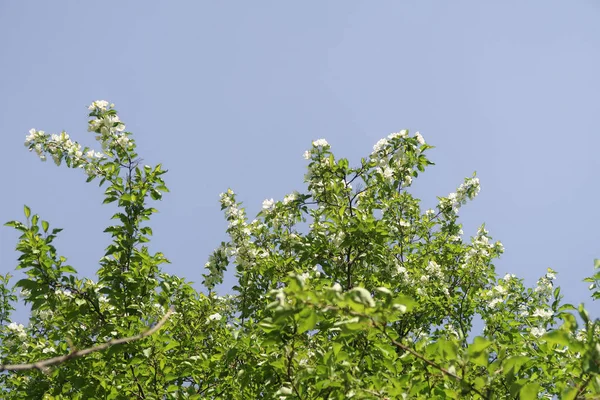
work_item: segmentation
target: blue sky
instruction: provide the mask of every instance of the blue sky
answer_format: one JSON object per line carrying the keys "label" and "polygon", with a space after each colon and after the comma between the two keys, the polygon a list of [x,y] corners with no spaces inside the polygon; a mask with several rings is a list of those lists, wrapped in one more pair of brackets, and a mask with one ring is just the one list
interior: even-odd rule
{"label": "blue sky", "polygon": [[[507,252],[496,264],[499,273],[515,273],[531,285],[550,267],[558,271],[558,281],[570,303],[585,301],[596,317],[600,308],[592,303],[583,278],[593,274],[593,259],[600,256],[597,231],[600,220],[598,179],[600,138],[600,3],[593,1],[454,1],[368,1],[288,2],[273,1],[73,2],[0,2],[0,132],[2,136],[0,221],[21,219],[23,203],[63,230],[56,246],[83,275],[91,277],[110,238],[103,232],[114,209],[102,205],[102,189],[86,183],[82,172],[41,162],[22,145],[31,127],[55,133],[65,130],[83,144],[93,145],[93,137],[86,131],[87,105],[98,98],[113,101],[137,142],[139,152],[146,164],[162,163],[170,171],[165,177],[171,191],[157,207],[160,212],[153,220],[153,249],[163,251],[172,262],[166,269],[199,283],[208,254],[225,238],[226,223],[219,209],[218,194],[231,186],[253,216],[264,198],[279,198],[302,187],[305,164],[302,154],[314,139],[325,137],[332,145],[335,155],[355,161],[369,154],[376,140],[400,129],[419,131],[434,148],[429,155],[436,164],[414,183],[414,193],[429,206],[452,191],[475,170],[483,184],[479,198],[460,210],[466,236],[472,236],[483,221],[494,238],[503,241]],[[0,273],[15,270],[17,235],[7,227],[0,229]]]}

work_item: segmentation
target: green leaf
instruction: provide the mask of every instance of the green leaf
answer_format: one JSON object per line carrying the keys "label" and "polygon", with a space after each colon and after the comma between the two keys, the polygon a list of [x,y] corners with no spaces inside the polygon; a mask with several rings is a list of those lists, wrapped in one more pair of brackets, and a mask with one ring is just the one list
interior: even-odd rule
{"label": "green leaf", "polygon": [[535,382],[533,383],[529,383],[525,385],[519,390],[520,400],[531,400],[536,399],[538,398],[539,388],[539,383]]}
{"label": "green leaf", "polygon": [[305,308],[299,313],[300,319],[298,322],[297,334],[301,334],[312,329],[316,326],[317,320],[317,313],[313,309],[309,307],[310,308]]}
{"label": "green leaf", "polygon": [[44,232],[47,232],[49,228],[49,223],[46,221],[42,221],[42,227]]}
{"label": "green leaf", "polygon": [[71,273],[75,274],[76,273],[77,273],[76,269],[71,266],[67,265],[63,266],[62,265],[59,269],[60,272]]}
{"label": "green leaf", "polygon": [[562,391],[561,396],[560,398],[563,400],[575,400],[578,392],[577,388],[574,388],[570,387],[572,388],[567,388]]}
{"label": "green leaf", "polygon": [[583,304],[580,304],[578,308],[578,311],[580,316],[584,322],[584,323],[588,324],[590,321],[589,313],[588,313]]}
{"label": "green leaf", "polygon": [[480,352],[470,356],[469,360],[473,363],[480,366],[485,367],[487,367],[489,363],[489,357],[487,352],[485,351],[481,351],[483,352]]}
{"label": "green leaf", "polygon": [[268,333],[279,329],[279,326],[265,321],[261,321],[263,322],[259,322],[258,325],[264,332]]}
{"label": "green leaf", "polygon": [[400,305],[405,307],[404,309],[403,307],[403,312],[409,312],[413,310],[416,307],[417,303],[414,299],[408,296],[404,295],[399,295],[394,298],[394,305]]}
{"label": "green leaf", "polygon": [[468,350],[469,354],[474,354],[482,352],[484,350],[492,344],[492,342],[482,337],[478,336],[474,338],[474,343],[470,344]]}
{"label": "green leaf", "polygon": [[19,287],[30,290],[35,289],[39,286],[38,282],[33,280],[27,279],[20,279],[14,286]]}
{"label": "green leaf", "polygon": [[163,350],[163,351],[167,351],[180,346],[180,343],[174,340],[171,340]]}
{"label": "green leaf", "polygon": [[554,330],[542,335],[541,339],[546,341],[552,344],[558,344],[563,346],[567,346],[570,344],[571,340],[568,333],[562,330]]}
{"label": "green leaf", "polygon": [[520,356],[514,356],[506,359],[503,365],[504,375],[511,373],[516,375],[520,369],[526,362],[530,361],[530,357]]}
{"label": "green leaf", "polygon": [[335,356],[337,356],[341,349],[344,347],[342,343],[336,342],[334,342],[332,346],[333,348],[333,352]]}
{"label": "green leaf", "polygon": [[31,211],[29,207],[26,205],[24,205],[24,213],[27,219],[29,219],[30,215],[31,215]]}
{"label": "green leaf", "polygon": [[175,385],[169,385],[166,390],[168,394],[169,393],[173,393],[179,391],[179,386]]}

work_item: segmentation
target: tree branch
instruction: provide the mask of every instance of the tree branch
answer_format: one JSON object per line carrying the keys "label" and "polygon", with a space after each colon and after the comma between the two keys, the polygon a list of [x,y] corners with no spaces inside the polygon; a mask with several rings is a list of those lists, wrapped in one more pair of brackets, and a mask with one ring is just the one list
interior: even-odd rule
{"label": "tree branch", "polygon": [[49,359],[37,361],[32,363],[0,365],[0,372],[7,371],[20,371],[36,369],[44,372],[51,366],[63,363],[68,360],[81,357],[91,353],[104,350],[115,345],[126,343],[142,339],[151,335],[158,331],[167,321],[174,311],[171,307],[169,310],[155,326],[142,333],[134,336],[117,339],[112,339],[109,341],[96,346],[80,350],[75,350],[66,355],[54,357]]}

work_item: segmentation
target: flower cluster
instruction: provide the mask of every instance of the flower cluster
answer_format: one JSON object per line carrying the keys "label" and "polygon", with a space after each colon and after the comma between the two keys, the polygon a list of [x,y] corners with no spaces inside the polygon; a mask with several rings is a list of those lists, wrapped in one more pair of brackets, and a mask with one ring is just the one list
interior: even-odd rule
{"label": "flower cluster", "polygon": [[317,147],[325,148],[330,147],[329,143],[324,139],[319,139],[317,140],[312,142],[313,147],[319,148]]}
{"label": "flower cluster", "polygon": [[222,319],[222,315],[219,313],[215,313],[208,316],[207,321],[207,323],[209,323],[213,321],[219,321]]}
{"label": "flower cluster", "polygon": [[22,324],[14,323],[16,322],[11,322],[11,323],[7,325],[8,330],[12,331],[19,339],[23,340],[27,338],[27,334],[25,330],[25,328]]}
{"label": "flower cluster", "polygon": [[303,155],[303,159],[310,160],[313,154],[318,154],[320,149],[321,150],[326,150],[330,148],[330,146],[326,139],[320,139],[313,141],[312,144],[313,149],[305,151]]}
{"label": "flower cluster", "polygon": [[31,129],[25,140],[25,144],[31,151],[35,151],[42,161],[46,160],[48,154],[58,166],[64,160],[70,167],[83,169],[92,178],[100,173],[99,163],[109,155],[117,157],[126,155],[126,152],[133,148],[133,142],[125,131],[125,125],[119,118],[113,105],[103,100],[94,101],[89,107],[91,119],[88,124],[88,131],[97,133],[96,139],[101,143],[103,152],[99,152],[89,148],[83,147],[77,142],[73,141],[69,135],[65,132],[50,135],[35,129]]}
{"label": "flower cluster", "polygon": [[268,211],[272,209],[274,208],[275,202],[272,197],[271,199],[265,199],[262,204],[262,208],[264,211]]}
{"label": "flower cluster", "polygon": [[417,169],[423,170],[423,166],[419,164],[425,160],[421,155],[424,149],[428,148],[421,134],[417,132],[413,138],[409,138],[407,129],[391,134],[381,139],[373,146],[373,150],[370,156],[371,160],[376,166],[375,172],[383,178],[383,180],[391,184],[401,183],[402,186],[407,187],[412,184],[413,174],[416,175],[413,171]]}
{"label": "flower cluster", "polygon": [[461,205],[466,204],[467,199],[474,199],[480,191],[480,183],[478,178],[473,177],[465,179],[464,183],[460,185],[456,192],[450,193],[447,198],[441,198],[439,205],[440,210],[451,210],[453,214],[457,214]]}
{"label": "flower cluster", "polygon": [[59,166],[64,159],[71,167],[76,167],[85,169],[88,174],[94,174],[97,168],[96,163],[105,157],[102,153],[82,147],[79,143],[73,141],[66,132],[49,135],[42,131],[31,129],[29,133],[26,137],[25,144],[31,151],[35,151],[43,162],[47,159],[46,153],[50,154],[55,163]]}
{"label": "flower cluster", "polygon": [[537,281],[537,284],[534,291],[540,295],[547,298],[547,297],[551,296],[553,289],[553,281],[556,277],[555,271],[549,269],[547,273]]}
{"label": "flower cluster", "polygon": [[[251,245],[251,237],[252,232],[247,220],[245,211],[236,200],[234,191],[229,189],[225,192],[220,194],[221,209],[225,211],[226,218],[229,224],[227,230],[232,240],[228,243],[224,243],[214,250],[205,266],[209,273],[204,275],[205,279],[204,283],[211,289],[217,283],[222,282],[224,269],[229,262],[229,257],[235,257],[237,262],[241,262],[248,258],[253,259],[261,255]],[[258,221],[250,223],[256,228]]]}
{"label": "flower cluster", "polygon": [[297,200],[298,196],[299,195],[295,192],[289,194],[284,197],[283,202],[284,205],[287,205]]}
{"label": "flower cluster", "polygon": [[88,110],[93,111],[99,110],[100,111],[107,111],[108,107],[114,108],[114,104],[110,104],[110,107],[108,102],[104,100],[98,100],[93,102],[92,103],[89,107],[88,105]]}
{"label": "flower cluster", "polygon": [[400,132],[392,133],[385,138],[380,139],[373,147],[372,155],[375,155],[379,153],[387,151],[390,147],[390,143],[393,139],[400,138],[400,139],[405,138],[409,135],[407,130],[401,130]]}
{"label": "flower cluster", "polygon": [[101,143],[103,151],[107,153],[111,153],[117,156],[123,155],[123,152],[131,149],[133,143],[125,130],[126,126],[120,119],[114,108],[114,104],[110,104],[102,99],[93,103],[87,108],[91,111],[89,115],[91,118],[88,124],[88,131],[96,133],[96,140]]}
{"label": "flower cluster", "polygon": [[473,239],[470,247],[464,258],[464,265],[468,264],[472,260],[476,261],[481,257],[498,256],[503,253],[504,247],[500,241],[493,243],[490,242],[489,232],[488,232],[483,225],[478,230],[477,235]]}

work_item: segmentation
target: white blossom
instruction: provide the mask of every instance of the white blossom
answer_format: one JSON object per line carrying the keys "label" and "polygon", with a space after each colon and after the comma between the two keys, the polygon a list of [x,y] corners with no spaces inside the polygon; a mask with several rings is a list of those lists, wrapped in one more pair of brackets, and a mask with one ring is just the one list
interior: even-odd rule
{"label": "white blossom", "polygon": [[312,145],[315,147],[325,147],[329,146],[328,142],[324,139],[319,139],[317,140],[312,142]]}
{"label": "white blossom", "polygon": [[311,152],[307,150],[307,151],[304,152],[303,157],[304,159],[309,160],[311,157]]}
{"label": "white blossom", "polygon": [[536,288],[533,290],[536,292],[551,292],[553,285],[551,280],[546,277],[543,277],[538,280]]}
{"label": "white blossom", "polygon": [[488,304],[489,308],[495,308],[496,305],[503,302],[504,301],[500,298],[494,298],[496,299],[492,299]]}
{"label": "white blossom", "polygon": [[415,135],[415,136],[419,144],[424,145],[425,143],[425,141],[422,135],[418,132]]}
{"label": "white blossom", "polygon": [[504,294],[507,293],[507,289],[504,287],[500,285],[498,285],[494,287],[494,290],[500,294]]}
{"label": "white blossom", "polygon": [[59,296],[72,297],[72,294],[69,292],[65,291],[61,289],[56,289],[55,292],[56,295]]}
{"label": "white blossom", "polygon": [[466,179],[464,183],[460,185],[456,192],[450,193],[446,199],[442,198],[440,201],[440,207],[451,206],[454,213],[458,213],[458,211],[461,205],[466,203],[467,198],[472,199],[477,196],[480,190],[480,184],[478,178],[470,178]]}
{"label": "white blossom", "polygon": [[286,205],[295,200],[296,200],[297,196],[296,193],[292,193],[287,195],[286,195],[283,200],[283,204]]}
{"label": "white blossom", "polygon": [[101,159],[105,157],[103,153],[99,152],[95,152],[94,150],[89,150],[86,154],[87,157],[91,159]]}
{"label": "white blossom", "polygon": [[442,273],[440,265],[435,262],[436,261],[430,260],[426,268],[426,271],[430,274],[438,277],[442,277]]}
{"label": "white blossom", "polygon": [[109,104],[108,101],[102,100],[98,100],[96,101],[95,101],[87,108],[91,111],[97,109],[104,111],[106,111],[107,108]]}
{"label": "white blossom", "polygon": [[396,270],[396,275],[401,275],[406,276],[407,274],[407,269],[404,267],[400,265],[397,265]]}
{"label": "white blossom", "polygon": [[[36,136],[39,136],[39,132],[34,129],[30,129],[29,131],[29,135],[26,136],[26,139],[25,144],[27,144],[35,140]],[[42,135],[43,137],[43,133],[42,131]]]}
{"label": "white blossom", "polygon": [[14,322],[12,322],[6,327],[9,329],[15,331],[23,329],[23,325],[22,324],[18,324]]}
{"label": "white blossom", "polygon": [[273,199],[272,198],[270,199],[265,199],[262,204],[262,209],[265,210],[269,210],[273,207],[275,203]]}
{"label": "white blossom", "polygon": [[402,130],[399,132],[389,134],[387,138],[391,140],[391,139],[398,138],[396,137],[404,138],[408,136],[408,131],[406,130]]}
{"label": "white blossom", "polygon": [[212,321],[217,321],[222,319],[222,315],[218,312],[211,315],[207,318],[207,323],[211,322]]}
{"label": "white blossom", "polygon": [[231,207],[233,204],[233,199],[232,197],[234,193],[230,190],[232,189],[227,189],[229,190],[225,193],[222,193],[219,195],[221,204],[222,204],[226,207]]}
{"label": "white blossom", "polygon": [[388,143],[387,139],[385,138],[381,138],[373,147],[373,153],[377,153],[383,149]]}
{"label": "white blossom", "polygon": [[280,399],[285,399],[288,395],[292,395],[293,394],[293,390],[289,387],[285,386],[283,386],[274,394],[280,396]]}
{"label": "white blossom", "polygon": [[546,332],[547,331],[543,328],[533,327],[530,332],[533,336],[538,337],[539,337],[545,334]]}
{"label": "white blossom", "polygon": [[394,172],[391,168],[386,166],[386,167],[383,168],[382,174],[385,179],[389,179],[393,178],[393,174]]}
{"label": "white blossom", "polygon": [[118,145],[126,149],[130,142],[130,140],[127,136],[123,135],[120,135],[115,141]]}
{"label": "white blossom", "polygon": [[18,338],[22,340],[26,338],[27,336],[24,326],[22,324],[18,324],[14,322],[12,322],[6,327],[10,330],[14,331]]}
{"label": "white blossom", "polygon": [[50,310],[37,310],[37,312],[35,314],[42,320],[46,320],[52,317],[53,316],[53,312]]}
{"label": "white blossom", "polygon": [[538,309],[536,309],[532,315],[534,317],[540,317],[544,319],[546,319],[550,318],[553,314],[554,313],[550,310]]}
{"label": "white blossom", "polygon": [[306,282],[309,277],[310,276],[308,272],[305,272],[297,276],[302,283],[303,285]]}

